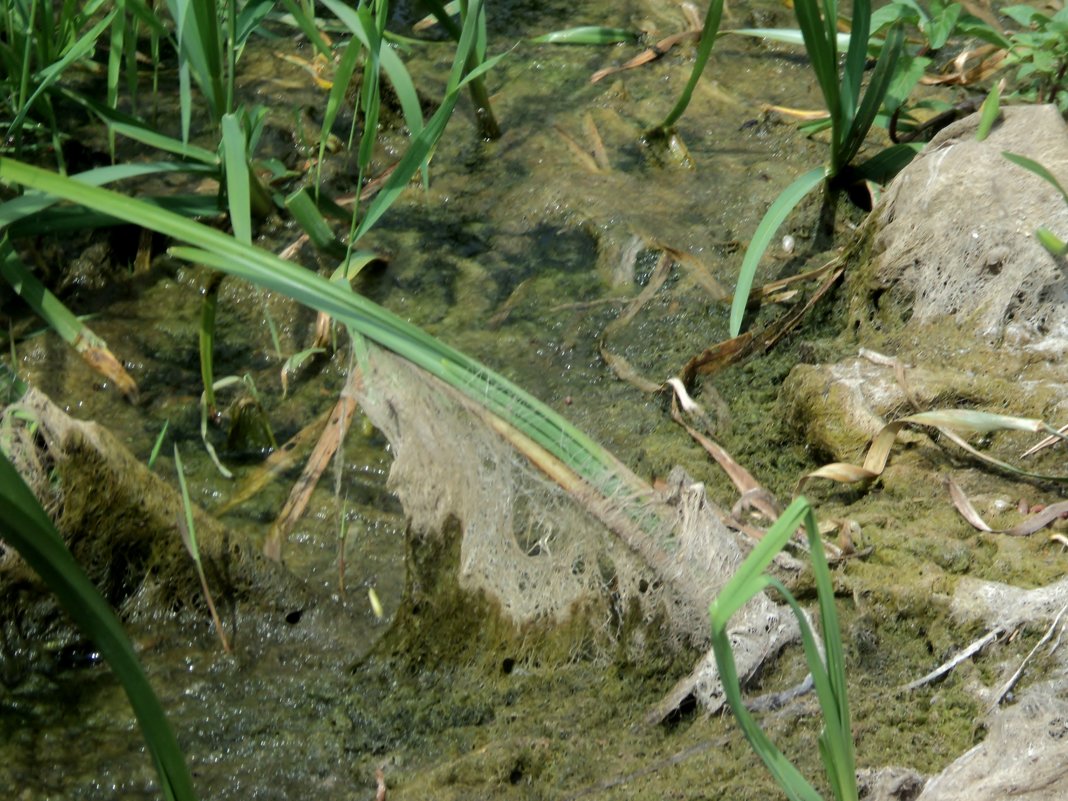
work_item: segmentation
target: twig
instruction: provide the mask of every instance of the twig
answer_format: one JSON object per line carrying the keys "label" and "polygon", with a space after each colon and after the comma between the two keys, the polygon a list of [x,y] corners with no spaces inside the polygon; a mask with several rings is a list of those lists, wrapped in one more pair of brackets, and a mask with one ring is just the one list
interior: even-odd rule
{"label": "twig", "polygon": [[910,691],[937,680],[952,670],[958,665],[972,656],[1004,633],[1004,629],[996,628],[972,643],[948,661],[924,676],[904,686],[903,690]]}
{"label": "twig", "polygon": [[1027,665],[1041,646],[1050,640],[1059,625],[1061,618],[1068,609],[1068,604],[1064,604],[1059,611],[1050,627],[1042,638],[1032,649],[1024,659],[1018,668],[997,694],[987,710],[988,714],[994,710],[1020,679]]}

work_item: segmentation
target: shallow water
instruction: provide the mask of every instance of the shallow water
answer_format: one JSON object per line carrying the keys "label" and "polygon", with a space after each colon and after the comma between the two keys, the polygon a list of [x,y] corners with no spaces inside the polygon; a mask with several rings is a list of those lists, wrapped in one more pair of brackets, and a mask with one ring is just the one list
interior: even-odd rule
{"label": "shallow water", "polygon": [[[662,403],[614,377],[597,350],[600,342],[655,382],[676,373],[690,356],[726,337],[728,307],[715,287],[731,289],[744,244],[767,206],[795,175],[822,161],[822,148],[760,104],[818,108],[816,85],[795,52],[729,37],[721,42],[679,130],[694,168],[662,164],[638,137],[667,111],[688,75],[693,45],[680,45],[657,63],[590,84],[592,72],[635,55],[637,48],[558,47],[520,43],[488,78],[503,136],[498,142],[478,141],[465,100],[434,157],[429,191],[411,191],[364,243],[389,255],[388,263],[361,276],[356,289],[490,365],[564,413],[648,479],[681,462],[726,505],[734,500],[728,484],[670,421]],[[671,663],[502,668],[509,656],[492,648],[406,674],[383,654],[364,661],[401,603],[404,581],[404,518],[384,487],[389,454],[356,424],[338,480],[349,524],[344,625],[308,620],[307,637],[257,632],[233,660],[220,654],[210,632],[154,634],[182,646],[142,644],[144,662],[176,729],[203,798],[371,798],[374,768],[384,765],[391,798],[767,798],[775,791],[729,719],[687,715],[661,728],[638,725],[645,712],[689,666]],[[959,680],[886,702],[893,688],[927,671],[975,633],[955,631],[944,607],[955,574],[1043,580],[1056,571],[1031,544],[966,534],[935,497],[924,460],[939,456],[924,451],[902,457],[898,481],[868,496],[844,493],[819,496],[829,515],[848,514],[860,521],[875,555],[846,564],[838,573],[861,764],[938,769],[978,739],[977,704]],[[103,421],[144,457],[165,419],[182,448],[198,501],[212,510],[233,492],[200,451],[196,328],[202,271],[162,263],[154,276],[110,303],[94,326],[129,364],[146,397],[136,410],[124,404],[47,334],[19,346],[23,369],[78,417]],[[6,743],[0,777],[21,798],[154,798],[154,776],[122,694],[99,665],[35,678],[0,695],[0,722]],[[764,482],[784,496],[798,476],[818,460],[780,418],[775,393],[791,364],[814,353],[828,360],[842,349],[832,309],[794,343],[705,383],[699,401],[721,392],[731,412],[722,442]],[[303,348],[313,318],[290,304],[228,281],[221,296],[216,375],[252,373],[281,440],[333,404],[342,382],[343,358],[320,365],[282,400],[277,377],[280,366],[262,310],[269,307],[287,353]],[[516,3],[494,12],[492,40],[501,49],[526,36],[574,24],[655,24],[663,37],[683,24],[673,5],[630,2],[609,5]],[[300,69],[276,60],[277,44],[246,54],[243,90],[273,108],[264,150],[280,156],[293,147],[291,108],[317,108],[324,100]],[[329,470],[286,548],[287,565],[327,595],[335,592],[340,505]],[[817,766],[811,698],[766,721],[812,775]],[[690,253],[696,268],[677,268],[632,322],[605,337],[606,328],[644,285],[664,247]],[[258,541],[289,489],[292,473],[225,520],[241,536]],[[409,61],[417,82],[431,98],[440,92],[447,49],[418,48]],[[731,5],[727,26],[790,24],[789,12],[773,4]],[[794,654],[771,668],[758,691],[796,683],[802,673]],[[805,258],[816,213],[813,205],[788,226]],[[801,271],[802,262],[778,250],[762,277]],[[341,156],[328,172],[331,190],[346,191],[350,167]],[[597,128],[609,166],[594,170],[576,150],[592,151]],[[294,230],[269,230],[267,243],[277,250],[297,235]],[[377,621],[365,597],[372,585],[387,609]],[[395,159],[396,133],[386,135],[378,166]],[[165,456],[155,470],[174,474]],[[980,660],[968,676],[991,669]]]}

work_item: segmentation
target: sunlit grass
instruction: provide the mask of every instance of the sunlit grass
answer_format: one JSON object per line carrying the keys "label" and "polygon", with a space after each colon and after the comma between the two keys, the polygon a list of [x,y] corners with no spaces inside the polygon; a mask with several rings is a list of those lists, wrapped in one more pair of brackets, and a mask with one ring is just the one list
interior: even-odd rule
{"label": "sunlit grass", "polygon": [[[768,589],[774,590],[788,602],[799,624],[806,659],[820,705],[822,725],[818,743],[826,777],[836,801],[856,801],[858,796],[854,748],[847,694],[843,651],[832,582],[813,508],[801,495],[787,508],[720,592],[710,609],[714,655],[726,698],[745,735],[787,796],[794,801],[821,801],[821,796],[768,737],[745,706],[728,630],[731,618],[752,598]],[[817,594],[822,635],[819,645],[807,617],[794,597],[780,581],[764,572],[801,525],[806,533]]]}

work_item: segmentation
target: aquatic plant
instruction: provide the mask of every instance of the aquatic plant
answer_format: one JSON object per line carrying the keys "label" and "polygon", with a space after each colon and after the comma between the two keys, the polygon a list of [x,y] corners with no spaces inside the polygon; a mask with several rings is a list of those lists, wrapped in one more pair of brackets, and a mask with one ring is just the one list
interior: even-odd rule
{"label": "aquatic plant", "polygon": [[131,645],[114,613],[77,564],[39,503],[4,453],[0,450],[0,538],[12,546],[41,577],[82,632],[91,639],[114,671],[129,699],[156,767],[164,797],[171,801],[192,801],[195,797],[192,782],[183,755],[161,705],[143,672]]}
{"label": "aquatic plant", "polygon": [[[780,225],[801,200],[817,187],[826,185],[832,206],[839,190],[848,185],[872,177],[883,179],[902,167],[915,151],[906,147],[889,149],[860,165],[853,164],[887,94],[904,41],[902,26],[896,22],[888,30],[866,90],[861,91],[868,57],[871,10],[870,0],[858,0],[853,7],[852,29],[844,59],[839,67],[838,0],[796,0],[794,8],[805,48],[825,101],[830,131],[829,158],[825,166],[811,170],[796,179],[774,202],[756,229],[744,256],[731,308],[730,332],[733,337],[739,334],[757,266]],[[696,60],[689,79],[675,106],[655,130],[663,135],[680,117],[687,107],[719,32],[723,0],[712,0],[708,8]]]}
{"label": "aquatic plant", "polygon": [[179,483],[183,514],[178,520],[178,528],[184,545],[194,563],[209,612],[224,651],[231,654],[232,649],[228,638],[220,620],[213,598],[209,588],[198,545],[192,502],[190,498],[183,465],[177,443],[175,443],[173,451],[176,471]]}
{"label": "aquatic plant", "polygon": [[[173,256],[204,265],[280,293],[327,314],[369,340],[392,351],[450,385],[515,428],[609,496],[620,489],[615,484],[615,462],[608,452],[540,401],[475,360],[437,340],[420,329],[351,290],[346,284],[330,281],[264,250],[237,241],[233,236],[143,201],[4,158],[0,158],[0,181],[23,186],[38,192],[98,210],[118,219],[135,223],[190,245],[171,248]],[[11,202],[0,206],[0,229],[43,205],[42,195],[28,196],[35,204]],[[453,102],[465,83],[460,78],[453,83]]]}
{"label": "aquatic plant", "polygon": [[[745,706],[727,627],[732,617],[752,598],[767,589],[775,589],[790,606],[799,624],[805,656],[819,702],[823,727],[819,737],[819,750],[827,780],[837,801],[856,801],[858,794],[855,770],[855,758],[845,676],[843,651],[830,573],[813,509],[804,496],[798,496],[783,513],[720,592],[710,608],[714,656],[728,703],[749,742],[788,797],[794,801],[821,801],[821,796],[769,738]],[[781,582],[764,571],[802,525],[806,533],[817,594],[822,636],[818,642],[806,615],[795,598]]]}
{"label": "aquatic plant", "polygon": [[1022,99],[1040,103],[1045,102],[1055,103],[1062,112],[1068,109],[1068,6],[1064,6],[1051,16],[1029,5],[1014,5],[1000,10],[1026,29],[1011,34],[1009,52],[1004,64],[1009,67],[1015,66],[1018,96]]}
{"label": "aquatic plant", "polygon": [[897,146],[887,149],[860,165],[853,164],[887,94],[904,40],[902,25],[896,23],[888,30],[866,90],[862,91],[871,18],[870,2],[863,0],[854,3],[851,35],[845,57],[840,68],[837,30],[838,6],[836,0],[824,0],[821,7],[817,0],[797,0],[794,7],[810,61],[823,95],[830,122],[830,153],[827,165],[810,171],[795,179],[771,206],[758,226],[744,256],[731,308],[729,333],[736,337],[740,332],[753,280],[760,260],[783,221],[802,199],[821,184],[828,189],[828,205],[833,207],[839,191],[847,185],[868,179],[882,181],[899,170],[914,154],[915,148]]}
{"label": "aquatic plant", "polygon": [[0,9],[0,115],[8,121],[3,147],[18,155],[28,145],[25,140],[27,128],[47,135],[59,167],[63,169],[62,132],[54,102],[61,79],[69,68],[92,55],[101,39],[111,29],[111,45],[107,74],[107,92],[109,100],[117,93],[120,58],[131,59],[133,51],[124,36],[125,26],[115,24],[117,19],[125,21],[125,13],[99,0],[86,3],[70,2],[33,2],[7,2]]}

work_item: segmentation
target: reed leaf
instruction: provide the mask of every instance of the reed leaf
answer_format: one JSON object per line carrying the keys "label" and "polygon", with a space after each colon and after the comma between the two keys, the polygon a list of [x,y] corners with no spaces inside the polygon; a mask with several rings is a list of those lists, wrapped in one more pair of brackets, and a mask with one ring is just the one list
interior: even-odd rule
{"label": "reed leaf", "polygon": [[[713,650],[727,701],[745,735],[787,796],[795,801],[821,801],[821,796],[762,730],[745,705],[727,627],[732,616],[753,597],[767,589],[774,589],[786,600],[798,621],[805,655],[820,706],[823,728],[819,737],[819,747],[827,779],[838,801],[856,801],[858,794],[855,772],[855,758],[845,677],[844,658],[831,578],[812,506],[804,497],[798,497],[779,518],[723,588],[710,608]],[[776,579],[764,573],[772,561],[800,527],[804,527],[810,551],[819,609],[823,657],[807,617],[794,596]]]}
{"label": "reed leaf", "polygon": [[641,36],[639,32],[627,29],[599,26],[578,26],[533,37],[530,41],[536,43],[580,45],[599,45],[623,43],[635,43],[640,40]]}
{"label": "reed leaf", "polygon": [[222,136],[221,146],[230,221],[235,237],[244,244],[251,244],[252,234],[250,191],[250,176],[247,159],[245,135],[238,117],[234,114],[225,114],[221,120]]}
{"label": "reed leaf", "polygon": [[[381,68],[385,73],[396,93],[407,126],[413,137],[417,136],[423,127],[422,108],[413,82],[407,69],[393,48],[387,46],[380,48]],[[323,4],[352,32],[366,49],[370,49],[370,38],[359,17],[353,9],[337,0],[322,0]],[[290,7],[289,0],[285,4]]]}
{"label": "reed leaf", "polygon": [[799,177],[779,195],[768,210],[756,229],[744,256],[731,306],[730,323],[730,333],[732,338],[739,335],[756,271],[763,256],[776,232],[789,214],[805,196],[822,183],[827,174],[825,168],[816,168]]}
{"label": "reed leaf", "polygon": [[709,6],[706,12],[701,38],[699,43],[697,56],[689,78],[676,104],[656,129],[662,133],[667,131],[684,113],[692,97],[693,92],[703,72],[712,51],[718,32],[723,10],[723,0],[710,0]]}
{"label": "reed leaf", "polygon": [[[509,422],[580,475],[605,492],[617,491],[613,459],[604,449],[534,397],[491,370],[351,290],[257,248],[241,244],[224,233],[152,205],[5,158],[0,158],[0,180],[48,193],[140,225],[194,246],[171,249],[177,257],[196,261],[284,295],[331,316],[454,387],[480,405]],[[4,220],[4,207],[0,205],[0,221]]]}
{"label": "reed leaf", "polygon": [[191,778],[182,753],[162,707],[143,672],[131,645],[114,613],[74,560],[55,528],[5,454],[0,451],[0,536],[15,549],[48,586],[81,631],[93,641],[118,678],[129,699],[156,767],[164,797],[172,801],[194,801],[195,795]]}

